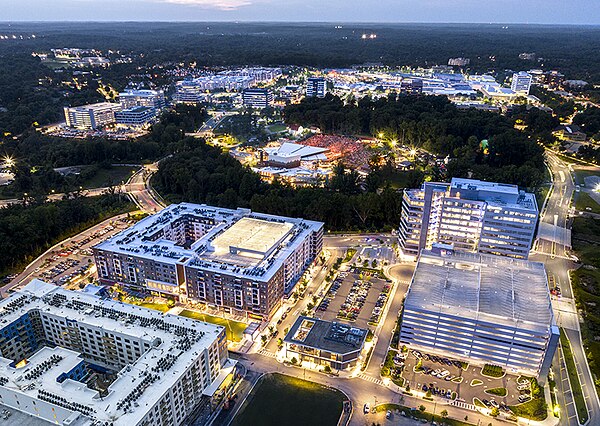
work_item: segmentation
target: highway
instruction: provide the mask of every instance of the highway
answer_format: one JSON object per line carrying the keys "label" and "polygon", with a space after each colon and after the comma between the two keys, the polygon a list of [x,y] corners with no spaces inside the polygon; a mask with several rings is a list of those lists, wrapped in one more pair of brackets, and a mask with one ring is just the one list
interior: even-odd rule
{"label": "highway", "polygon": [[[563,329],[570,340],[589,415],[591,425],[600,424],[600,404],[581,339],[579,324],[580,319],[576,308],[568,272],[577,266],[570,258],[571,238],[570,227],[571,203],[575,188],[572,171],[568,165],[553,153],[547,151],[547,162],[553,177],[553,189],[545,208],[541,214],[538,236],[529,259],[545,263],[549,279],[560,287],[562,294],[560,298],[553,297],[552,302],[557,323]],[[553,367],[561,409],[560,424],[573,426],[578,424],[569,383],[565,378],[566,373],[560,349],[555,356]]]}

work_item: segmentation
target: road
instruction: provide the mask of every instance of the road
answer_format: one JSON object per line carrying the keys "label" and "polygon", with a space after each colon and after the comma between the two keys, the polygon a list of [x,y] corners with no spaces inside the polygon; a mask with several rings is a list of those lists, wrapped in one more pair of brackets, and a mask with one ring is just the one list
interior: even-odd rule
{"label": "road", "polygon": [[[590,425],[600,424],[600,402],[597,395],[593,378],[589,369],[580,334],[579,318],[573,297],[573,293],[569,277],[569,271],[577,266],[570,258],[570,207],[575,188],[571,169],[568,164],[552,153],[547,151],[548,164],[553,176],[554,187],[545,209],[541,214],[538,236],[529,260],[541,261],[545,263],[549,279],[554,281],[562,290],[561,298],[554,297],[552,302],[557,324],[564,329],[571,344],[590,418]],[[553,363],[553,371],[556,379],[560,405],[563,412],[560,420],[563,425],[577,425],[571,390],[565,376],[566,372],[561,354],[558,350]]]}
{"label": "road", "polygon": [[[155,213],[165,207],[165,203],[161,200],[159,195],[152,189],[149,183],[151,177],[158,169],[158,162],[143,166],[132,175],[126,183],[117,189],[128,194],[134,203],[143,211],[149,213]],[[80,191],[81,195],[88,197],[100,196],[111,188],[106,187],[86,189]],[[0,208],[11,205],[22,203],[24,199],[9,199],[5,200],[0,200]],[[57,201],[69,194],[62,193],[47,195],[48,201]]]}

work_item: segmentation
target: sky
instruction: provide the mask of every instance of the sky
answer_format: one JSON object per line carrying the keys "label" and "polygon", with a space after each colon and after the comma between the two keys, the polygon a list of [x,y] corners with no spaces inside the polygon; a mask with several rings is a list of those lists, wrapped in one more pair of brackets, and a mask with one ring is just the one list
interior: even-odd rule
{"label": "sky", "polygon": [[0,21],[287,21],[326,22],[398,22],[505,23],[570,24],[600,24],[600,0],[0,0]]}

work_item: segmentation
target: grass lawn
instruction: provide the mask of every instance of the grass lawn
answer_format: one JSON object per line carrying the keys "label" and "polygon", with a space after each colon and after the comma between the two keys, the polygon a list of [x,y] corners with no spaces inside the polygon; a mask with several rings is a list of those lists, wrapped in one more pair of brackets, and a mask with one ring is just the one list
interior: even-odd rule
{"label": "grass lawn", "polygon": [[92,188],[99,188],[107,186],[110,184],[116,185],[127,181],[130,176],[138,169],[137,167],[123,166],[115,166],[108,169],[102,168],[98,168],[97,172],[83,181],[82,186],[87,189]]}
{"label": "grass lawn", "polygon": [[543,398],[536,398],[527,402],[513,406],[509,406],[510,410],[517,416],[537,421],[541,421],[547,419],[547,406]]}
{"label": "grass lawn", "polygon": [[575,364],[569,340],[563,330],[561,328],[560,339],[561,345],[566,365],[572,392],[579,420],[582,425],[588,421],[588,412],[585,403],[584,397]]}
{"label": "grass lawn", "polygon": [[287,128],[285,125],[281,124],[274,124],[267,127],[268,131],[269,131],[272,133],[277,133],[285,131]]}
{"label": "grass lawn", "polygon": [[164,312],[168,311],[170,309],[167,305],[166,303],[160,303],[144,302],[137,304],[137,305],[144,308],[151,309],[159,311]]}
{"label": "grass lawn", "polygon": [[575,168],[575,174],[574,172],[575,181],[577,185],[585,185],[585,183],[584,179],[587,177],[600,175],[598,172],[589,170],[583,170]]}
{"label": "grass lawn", "polygon": [[588,211],[600,214],[600,205],[587,193],[583,192],[575,193],[575,208],[580,211]]}
{"label": "grass lawn", "polygon": [[258,382],[232,422],[232,426],[278,426],[282,425],[291,426],[317,425],[322,426],[336,426],[342,411],[343,402],[346,398],[344,394],[337,390],[328,388],[316,383],[303,380],[277,373],[264,375]]}
{"label": "grass lawn", "polygon": [[244,323],[213,316],[189,310],[183,310],[179,315],[189,318],[223,326],[226,328],[227,339],[237,343],[243,339],[243,333],[247,326],[248,325]]}

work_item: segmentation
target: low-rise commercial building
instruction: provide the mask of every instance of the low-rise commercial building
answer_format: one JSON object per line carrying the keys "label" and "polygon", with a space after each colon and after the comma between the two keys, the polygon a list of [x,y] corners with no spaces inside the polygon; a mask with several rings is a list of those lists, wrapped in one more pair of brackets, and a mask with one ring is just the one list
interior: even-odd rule
{"label": "low-rise commercial building", "polygon": [[242,314],[261,319],[268,319],[281,304],[283,296],[290,293],[306,269],[322,251],[324,223],[256,213],[246,209],[235,210],[185,203],[170,206],[162,211],[139,222],[134,226],[99,244],[93,249],[100,281],[106,285],[118,284],[186,300],[201,302],[231,313]]}
{"label": "low-rise commercial building", "polygon": [[450,250],[422,251],[405,300],[401,324],[400,343],[430,353],[467,361],[476,365],[490,364],[500,366],[513,373],[520,373],[544,378],[547,374],[558,343],[559,331],[554,319],[544,264],[497,256],[454,252]]}
{"label": "low-rise commercial building", "polygon": [[300,316],[296,321],[284,339],[286,359],[296,358],[298,362],[307,361],[319,365],[328,366],[333,369],[344,370],[356,366],[365,342],[368,331],[346,324],[336,323],[308,317]]}
{"label": "low-rise commercial building", "polygon": [[77,426],[113,425],[122,426],[179,425],[202,404],[210,404],[212,397],[234,369],[234,362],[229,360],[226,344],[226,330],[222,327],[102,298],[86,292],[74,292],[35,280],[0,303],[0,316],[2,320],[0,331],[0,398],[3,404],[54,424]]}
{"label": "low-rise commercial building", "polygon": [[430,249],[435,242],[452,244],[456,250],[485,253],[527,259],[535,232],[539,212],[534,194],[519,191],[518,186],[467,179],[455,178],[449,183],[438,183],[426,182],[420,189],[404,190],[401,219],[399,230],[399,245],[404,254],[417,256],[422,249]]}

